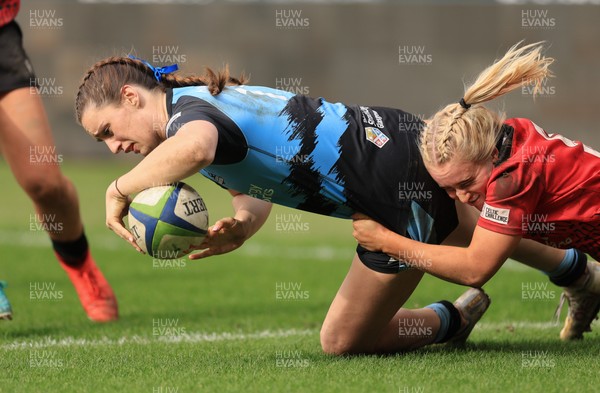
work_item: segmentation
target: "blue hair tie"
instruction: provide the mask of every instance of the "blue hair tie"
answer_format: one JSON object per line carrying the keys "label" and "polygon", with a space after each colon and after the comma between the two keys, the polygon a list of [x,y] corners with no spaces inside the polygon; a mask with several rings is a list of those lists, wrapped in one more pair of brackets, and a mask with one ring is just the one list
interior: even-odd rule
{"label": "blue hair tie", "polygon": [[140,61],[152,70],[157,81],[160,82],[162,76],[168,74],[169,74],[178,70],[178,65],[176,64],[171,65],[162,67],[155,67],[153,66],[148,62],[144,60],[132,55],[128,55],[129,58],[132,59]]}

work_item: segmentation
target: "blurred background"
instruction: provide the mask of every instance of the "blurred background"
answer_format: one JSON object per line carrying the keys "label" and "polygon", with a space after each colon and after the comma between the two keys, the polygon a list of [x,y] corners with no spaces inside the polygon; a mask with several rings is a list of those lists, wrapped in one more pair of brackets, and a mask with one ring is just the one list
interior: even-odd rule
{"label": "blurred background", "polygon": [[[561,292],[539,272],[508,261],[486,288],[494,303],[474,334],[475,350],[447,352],[442,346],[396,357],[359,358],[341,362],[321,354],[317,332],[352,259],[356,245],[349,220],[337,220],[276,205],[262,229],[235,252],[195,262],[184,259],[170,265],[137,253],[105,226],[105,188],[139,161],[141,156],[119,154],[114,158],[103,143],[97,143],[75,123],[73,105],[80,79],[95,62],[108,56],[133,54],[157,65],[178,63],[184,75],[229,64],[232,74],[249,73],[251,82],[344,103],[402,108],[423,119],[462,96],[464,85],[517,42],[547,41],[547,54],[557,59],[551,68],[557,76],[548,81],[534,102],[530,88],[519,89],[492,104],[512,117],[528,117],[544,128],[600,148],[598,113],[600,77],[600,7],[590,3],[600,0],[472,1],[439,0],[407,1],[321,1],[177,0],[23,0],[18,18],[58,146],[62,170],[76,185],[86,233],[98,263],[117,294],[121,316],[119,324],[90,325],[82,313],[71,284],[54,259],[48,236],[40,227],[31,202],[13,179],[8,166],[0,159],[0,279],[9,281],[8,295],[15,311],[15,320],[0,327],[0,343],[33,343],[0,355],[0,391],[100,391],[216,391],[223,392],[310,391],[394,391],[540,391],[543,385],[550,391],[591,391],[598,379],[597,370],[587,366],[598,362],[598,324],[589,339],[566,347],[557,341],[559,325],[549,323]],[[260,339],[173,344],[154,337],[154,321],[173,320],[191,334],[249,334]],[[418,308],[440,299],[455,299],[465,288],[426,275],[405,307]],[[192,176],[185,181],[198,190],[208,206],[212,222],[232,214],[229,194],[202,176]],[[311,367],[297,370],[277,367],[278,353],[300,351]],[[64,291],[64,301],[42,301],[31,298],[31,287],[41,284]],[[32,368],[30,361],[43,352],[68,365],[61,368]],[[307,296],[296,301],[277,298],[284,284]],[[291,336],[263,339],[260,331],[292,331]],[[71,343],[101,342],[44,348],[45,343],[66,339]],[[552,361],[552,368],[523,365],[528,361]],[[430,373],[452,362],[452,373]],[[140,345],[135,337],[155,341],[156,345]],[[576,375],[576,387],[566,375]],[[566,378],[545,378],[552,373]]]}
{"label": "blurred background", "polygon": [[549,54],[557,59],[552,68],[557,76],[549,81],[534,102],[529,87],[518,90],[494,104],[512,117],[529,117],[549,132],[557,132],[600,149],[600,136],[597,123],[600,58],[600,7],[591,4],[575,5],[554,4],[550,1],[522,2],[512,0],[476,2],[471,1],[305,2],[187,0],[183,1],[23,0],[17,20],[23,30],[25,46],[33,63],[59,150],[66,158],[107,157],[111,154],[104,144],[95,143],[74,121],[73,102],[81,77],[93,63],[107,56],[134,54],[157,65],[178,63],[183,74],[200,73],[206,67],[219,68],[228,63],[233,74],[244,72],[250,75],[252,84],[266,85],[351,104],[387,106],[401,108],[420,117],[427,117],[443,105],[461,98],[464,82],[472,81],[481,70],[518,41],[532,42],[546,40]]}

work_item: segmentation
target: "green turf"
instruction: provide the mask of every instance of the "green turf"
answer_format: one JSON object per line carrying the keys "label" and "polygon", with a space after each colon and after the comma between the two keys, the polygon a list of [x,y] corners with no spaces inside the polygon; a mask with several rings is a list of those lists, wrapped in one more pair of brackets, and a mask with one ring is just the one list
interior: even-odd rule
{"label": "green turf", "polygon": [[[559,326],[548,326],[561,291],[552,286],[540,289],[548,281],[538,273],[509,263],[486,287],[494,302],[464,351],[435,346],[406,354],[382,357],[335,358],[321,354],[318,331],[330,303],[347,270],[354,249],[350,223],[277,207],[262,231],[237,252],[197,262],[186,261],[175,266],[156,266],[151,258],[138,254],[104,227],[104,191],[109,182],[133,164],[124,162],[109,165],[105,162],[65,163],[63,169],[78,187],[86,229],[95,257],[119,297],[121,319],[117,324],[95,325],[86,320],[68,279],[55,261],[46,236],[31,225],[32,205],[16,185],[4,163],[0,162],[1,195],[0,226],[0,278],[9,281],[7,292],[14,308],[14,321],[0,323],[0,392],[445,392],[597,392],[600,345],[599,325],[582,342],[561,343],[558,339]],[[455,299],[464,289],[427,277],[406,305],[420,307],[443,298]],[[231,214],[226,192],[197,176],[188,182],[204,196],[212,220]],[[278,299],[277,287],[294,288],[297,299]],[[552,299],[524,299],[523,289],[535,287],[534,294]],[[56,299],[39,299],[37,292]],[[286,231],[292,223],[296,231]]]}

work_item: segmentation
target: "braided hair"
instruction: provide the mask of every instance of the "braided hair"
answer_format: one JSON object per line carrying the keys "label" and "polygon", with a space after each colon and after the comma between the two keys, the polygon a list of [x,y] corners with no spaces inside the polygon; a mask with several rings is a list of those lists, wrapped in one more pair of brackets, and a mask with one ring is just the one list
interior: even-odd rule
{"label": "braided hair", "polygon": [[231,77],[227,66],[222,70],[215,72],[207,67],[204,75],[181,76],[174,74],[162,74],[158,81],[153,70],[141,60],[127,57],[110,57],[96,63],[86,72],[78,89],[75,101],[75,111],[77,123],[81,124],[81,117],[87,105],[91,103],[98,107],[110,104],[119,104],[121,100],[121,87],[126,84],[137,85],[149,90],[159,89],[164,92],[167,88],[175,88],[189,86],[207,86],[212,95],[217,95],[228,85],[241,85],[247,83],[247,78],[243,75],[238,78]]}
{"label": "braided hair", "polygon": [[535,84],[534,96],[545,78],[552,76],[548,68],[555,59],[542,56],[542,43],[535,43],[519,47],[520,42],[515,45],[500,59],[483,71],[472,85],[467,88],[461,102],[448,105],[427,121],[420,140],[420,149],[425,165],[431,167],[442,165],[457,157],[468,162],[483,162],[491,157],[497,142],[505,116],[482,105],[484,103],[509,92],[523,85]]}

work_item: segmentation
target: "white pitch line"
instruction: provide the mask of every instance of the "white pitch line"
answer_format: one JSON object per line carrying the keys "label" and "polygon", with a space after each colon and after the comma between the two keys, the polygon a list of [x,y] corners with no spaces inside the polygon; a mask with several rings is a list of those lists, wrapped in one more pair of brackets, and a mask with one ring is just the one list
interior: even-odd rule
{"label": "white pitch line", "polygon": [[251,333],[234,333],[230,332],[210,333],[186,333],[178,335],[168,336],[142,336],[136,335],[129,337],[121,337],[116,339],[105,337],[97,339],[89,339],[69,337],[58,339],[47,337],[40,340],[18,341],[0,346],[0,349],[7,350],[30,349],[36,349],[54,347],[97,346],[119,346],[127,344],[148,345],[159,343],[196,343],[226,341],[247,340],[254,340],[276,338],[281,338],[317,334],[318,330],[304,329],[306,330],[290,329],[273,331],[269,330]]}
{"label": "white pitch line", "polygon": [[[301,330],[297,329],[271,331],[267,330],[251,333],[216,332],[206,333],[201,332],[168,336],[142,336],[136,335],[128,337],[112,338],[104,337],[96,339],[91,339],[68,337],[57,339],[50,337],[45,337],[39,340],[17,341],[0,346],[1,350],[39,349],[46,348],[96,346],[120,346],[129,344],[138,345],[150,345],[158,343],[187,343],[192,344],[197,343],[227,341],[236,341],[283,338],[288,337],[298,337],[318,334],[318,330],[308,329]],[[506,322],[480,323],[474,329],[487,331],[494,330],[523,329],[538,330],[557,329],[561,326],[551,322],[539,322],[507,321]]]}
{"label": "white pitch line", "polygon": [[492,330],[520,329],[545,330],[550,329],[554,329],[562,327],[562,323],[548,322],[537,322],[515,321],[507,321],[505,322],[485,322],[479,323],[475,326],[474,330],[483,330],[487,331]]}
{"label": "white pitch line", "polygon": [[[234,252],[239,256],[246,257],[277,256],[287,260],[309,260],[322,261],[341,260],[350,261],[354,254],[353,244],[348,247],[335,247],[324,245],[308,246],[280,246],[270,243],[251,240]],[[46,234],[41,232],[33,232],[0,230],[0,245],[15,246],[21,246],[29,248],[50,248],[51,244]],[[99,249],[112,251],[129,250],[130,246],[113,234],[96,235],[91,242],[92,249]],[[507,260],[502,269],[513,271],[531,271],[531,268],[511,260]]]}
{"label": "white pitch line", "polygon": [[[258,242],[253,240],[247,242],[244,246],[234,252],[239,256],[256,257],[277,255],[283,259],[305,260],[310,259],[320,261],[339,260],[341,259],[350,261],[353,256],[354,252],[353,246],[345,247],[334,247],[325,245],[320,245],[307,247],[303,246],[280,246],[265,242]],[[0,230],[0,245],[15,246],[20,246],[30,248],[50,248],[51,244],[47,235],[42,232],[32,232]],[[130,251],[130,246],[120,238],[113,234],[95,236],[90,242],[92,250],[99,249],[113,251]]]}

